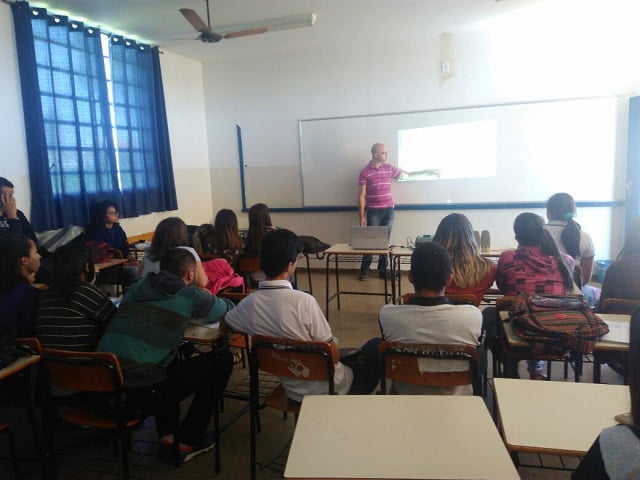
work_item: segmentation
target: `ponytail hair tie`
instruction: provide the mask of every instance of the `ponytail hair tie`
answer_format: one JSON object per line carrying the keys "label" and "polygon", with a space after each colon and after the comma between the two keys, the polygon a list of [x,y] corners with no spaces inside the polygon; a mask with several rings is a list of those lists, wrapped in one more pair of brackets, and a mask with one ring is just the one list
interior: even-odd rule
{"label": "ponytail hair tie", "polygon": [[563,220],[567,221],[572,220],[575,216],[576,215],[572,212],[568,212],[563,216]]}

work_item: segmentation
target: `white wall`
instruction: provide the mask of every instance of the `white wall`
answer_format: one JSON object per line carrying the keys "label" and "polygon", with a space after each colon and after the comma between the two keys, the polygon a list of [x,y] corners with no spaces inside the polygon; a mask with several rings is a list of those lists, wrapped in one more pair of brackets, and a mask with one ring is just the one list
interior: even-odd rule
{"label": "white wall", "polygon": [[[629,95],[640,82],[640,65],[633,50],[640,38],[629,17],[637,14],[637,5],[630,1],[600,2],[524,2],[527,8],[508,15],[500,15],[498,2],[453,1],[441,2],[437,15],[417,14],[416,9],[404,11],[389,2],[388,12],[375,12],[385,22],[350,25],[341,39],[330,38],[321,46],[299,49],[294,44],[286,53],[250,55],[204,65],[204,76],[209,148],[212,166],[214,208],[241,209],[241,199],[235,124],[242,125],[245,161],[258,167],[261,186],[277,190],[284,206],[301,204],[297,123],[299,119],[408,111],[599,95]],[[315,234],[329,243],[348,240],[349,225],[357,223],[356,212],[275,214],[275,223],[305,234]],[[593,235],[598,258],[613,258],[621,246],[623,208],[585,208],[577,212],[584,229]],[[466,210],[476,229],[490,229],[494,246],[514,246],[512,223],[519,210]],[[437,223],[448,211],[397,211],[392,243],[402,243],[420,233],[434,233]],[[442,32],[451,33],[455,74],[446,80],[439,75],[439,39]],[[624,185],[619,176],[625,176],[626,118],[622,111],[618,131],[619,157],[616,162],[617,185]],[[370,143],[387,140],[373,138],[361,148],[363,165],[368,161]],[[247,184],[249,203],[255,202],[255,185]],[[624,189],[617,187],[616,200],[624,200]],[[315,28],[320,36],[322,30],[321,15]],[[331,182],[332,171],[318,182]],[[598,175],[588,170],[574,175]]]}
{"label": "white wall", "polygon": [[[168,216],[180,215],[187,223],[198,224],[211,221],[213,217],[211,194],[211,181],[206,136],[206,123],[203,96],[202,64],[165,51],[161,58],[173,164],[178,200],[178,211],[155,213],[122,221],[123,228],[131,235],[153,230],[158,221]],[[29,216],[31,209],[29,177],[19,76],[12,18],[10,7],[3,3],[0,7],[0,58],[2,62],[0,73],[0,142],[2,147],[0,175],[9,178],[15,185],[19,208]]]}
{"label": "white wall", "polygon": [[[318,16],[318,25],[307,32],[323,35],[323,22],[344,22],[341,33],[323,36],[322,46],[309,47],[293,42],[284,52],[275,54],[263,48],[257,53],[248,50],[235,58],[204,65],[167,52],[161,58],[166,96],[179,210],[122,221],[130,235],[152,230],[159,219],[176,214],[193,224],[210,221],[219,208],[241,209],[240,182],[235,124],[242,125],[246,159],[265,168],[263,178],[266,186],[281,176],[293,180],[278,190],[284,205],[300,203],[297,123],[299,119],[345,115],[354,115],[612,94],[630,95],[640,83],[640,65],[633,50],[640,41],[640,31],[631,24],[640,14],[635,0],[608,0],[518,1],[524,7],[508,14],[516,3],[472,0],[450,0],[439,2],[407,2],[399,9],[395,2],[362,12],[359,22]],[[4,63],[0,73],[0,143],[3,157],[0,173],[16,183],[20,209],[30,213],[28,173],[12,21],[9,5],[0,4],[0,57]],[[301,233],[314,234],[329,242],[346,241],[350,225],[357,221],[356,212],[339,213],[276,213],[275,222]],[[622,231],[622,208],[610,209],[581,209],[578,216],[585,230],[593,234],[598,258],[612,258],[620,247]],[[466,210],[476,229],[490,229],[494,246],[513,246],[512,222],[518,211]],[[397,211],[392,243],[401,243],[419,233],[432,233],[446,211]],[[451,33],[455,75],[445,80],[438,74],[439,38],[442,32]],[[623,159],[627,143],[622,114],[618,145]],[[292,30],[259,36],[265,47],[274,35],[288,35]],[[363,165],[368,159],[369,145],[362,145]],[[598,172],[576,172],[576,175],[594,175]],[[332,180],[329,171],[321,182]],[[363,1],[353,6],[362,10]]]}

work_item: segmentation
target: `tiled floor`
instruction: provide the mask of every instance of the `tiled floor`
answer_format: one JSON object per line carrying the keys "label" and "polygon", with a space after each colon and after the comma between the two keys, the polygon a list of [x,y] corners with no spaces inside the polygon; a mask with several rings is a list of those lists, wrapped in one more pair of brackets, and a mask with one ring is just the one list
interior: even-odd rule
{"label": "tiled floor", "polygon": [[[206,453],[178,469],[156,458],[158,447],[153,419],[149,419],[133,435],[134,443],[130,459],[132,466],[132,479],[197,479],[214,478],[243,480],[249,478],[249,434],[248,415],[244,415],[224,432],[221,440],[222,468],[220,474],[214,475],[213,453]],[[61,423],[56,430],[58,479],[106,479],[119,478],[120,467],[119,456],[114,454],[113,444],[105,441],[100,433],[75,429]],[[335,300],[332,304],[330,323],[342,347],[359,346],[371,337],[379,336],[377,313],[383,302],[382,297],[348,295],[342,298],[342,310],[337,312]],[[286,446],[294,431],[294,418],[283,419],[279,412],[268,409],[261,412],[263,431],[258,436],[258,462],[266,463]],[[0,419],[10,418],[19,437],[20,455],[35,458],[34,444],[21,410],[0,408]],[[370,292],[382,290],[383,281],[373,276],[366,282],[358,282],[356,271],[342,274],[343,288]],[[537,468],[520,467],[519,472],[523,480],[569,479],[571,473]],[[20,463],[21,479],[41,479],[39,462],[32,460]],[[313,272],[314,293],[324,310],[324,273]],[[237,400],[226,400],[222,419],[223,423],[247,404]],[[265,468],[258,471],[258,479],[282,479],[282,472]],[[603,382],[621,384],[621,378],[607,367],[603,367]],[[230,383],[232,387],[242,383],[248,372],[237,366]],[[0,459],[0,478],[12,479],[9,462]],[[546,466],[560,466],[560,457],[548,456],[542,460]],[[536,464],[540,460],[534,455],[520,455],[522,464]],[[561,380],[562,367],[558,365],[553,368],[553,380]],[[565,467],[575,467],[577,459],[564,457]],[[6,439],[0,436],[0,452],[7,452]],[[300,288],[307,288],[306,275],[299,275]],[[413,291],[405,277],[403,278],[403,292]],[[591,379],[590,365],[586,365],[584,379]],[[490,394],[487,401],[491,409],[492,400]]]}

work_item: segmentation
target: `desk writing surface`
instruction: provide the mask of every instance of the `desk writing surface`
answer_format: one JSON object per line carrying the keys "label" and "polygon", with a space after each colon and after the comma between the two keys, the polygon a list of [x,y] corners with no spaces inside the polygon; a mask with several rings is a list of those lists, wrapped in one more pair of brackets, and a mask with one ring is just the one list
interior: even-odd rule
{"label": "desk writing surface", "polygon": [[401,246],[394,246],[390,248],[390,254],[394,256],[411,256],[413,252],[416,249],[407,247]]}
{"label": "desk writing surface", "polygon": [[[600,338],[597,343],[600,349],[606,349],[604,344],[608,343],[613,344],[624,345],[628,346],[630,339],[630,332],[629,328],[630,320],[630,315],[620,314],[598,314],[609,327],[609,333],[608,333]],[[615,348],[615,345],[610,346]]]}
{"label": "desk writing surface", "polygon": [[[596,314],[606,323],[610,326],[610,332],[598,339],[594,343],[594,350],[612,350],[621,351],[628,350],[629,338],[629,331],[628,327],[630,320],[630,315],[622,314]],[[515,335],[511,322],[503,322],[502,326],[509,346],[513,348],[527,348],[530,342]],[[508,312],[501,310],[500,315],[501,320],[506,320],[508,317]]]}
{"label": "desk writing surface", "polygon": [[343,243],[341,244],[335,244],[330,247],[323,252],[326,255],[386,255],[389,253],[389,249],[356,249],[352,248],[349,244]]}
{"label": "desk writing surface", "polygon": [[127,263],[128,259],[122,259],[114,258],[116,259],[111,259],[105,262],[97,263],[94,267],[96,272],[119,265],[121,265],[125,263]]}
{"label": "desk writing surface", "polygon": [[31,355],[29,356],[20,358],[8,365],[7,367],[0,369],[0,380],[1,380],[21,371],[36,363],[40,361],[40,355]]}
{"label": "desk writing surface", "polygon": [[628,386],[582,383],[494,378],[494,387],[506,445],[512,450],[531,451],[570,455],[584,455],[590,447],[602,429],[615,425],[614,415],[629,411],[630,407],[629,390]]}
{"label": "desk writing surface", "polygon": [[213,343],[223,337],[223,335],[219,328],[219,324],[218,322],[214,328],[206,326],[189,323],[183,335],[184,339],[197,343]]}
{"label": "desk writing surface", "polygon": [[518,479],[519,477],[485,405],[480,397],[464,396],[402,396],[398,395],[334,396],[305,396],[295,431],[284,475],[287,479],[463,479]]}

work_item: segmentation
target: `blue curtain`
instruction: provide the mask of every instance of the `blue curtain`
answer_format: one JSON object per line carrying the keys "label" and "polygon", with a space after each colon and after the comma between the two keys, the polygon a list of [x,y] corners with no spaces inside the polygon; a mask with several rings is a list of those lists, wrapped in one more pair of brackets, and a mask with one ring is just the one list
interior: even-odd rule
{"label": "blue curtain", "polygon": [[116,36],[112,36],[110,44],[111,79],[114,105],[119,170],[122,193],[121,207],[126,217],[156,211],[176,210],[177,203],[171,157],[165,105],[158,49]]}
{"label": "blue curtain", "polygon": [[99,198],[112,197],[118,192],[117,168],[111,127],[106,77],[99,30],[70,20],[66,17],[48,15],[45,9],[30,8],[27,2],[12,3],[20,72],[32,194],[31,220],[37,230],[48,230],[71,224],[86,224],[89,220],[89,206]]}

